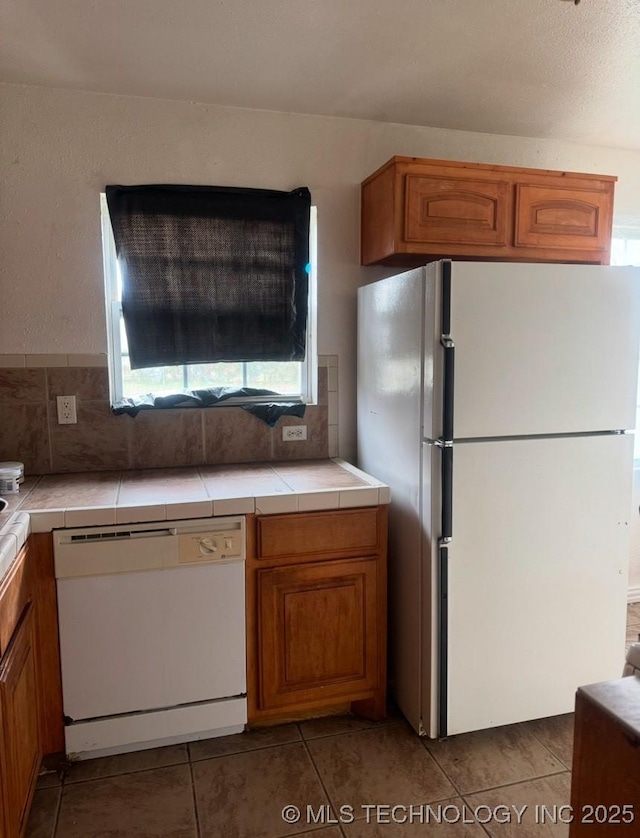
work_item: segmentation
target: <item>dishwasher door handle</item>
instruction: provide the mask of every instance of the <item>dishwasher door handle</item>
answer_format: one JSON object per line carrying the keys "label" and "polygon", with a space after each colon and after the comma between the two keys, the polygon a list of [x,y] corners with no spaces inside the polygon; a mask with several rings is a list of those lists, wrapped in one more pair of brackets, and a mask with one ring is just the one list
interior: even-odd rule
{"label": "dishwasher door handle", "polygon": [[177,565],[179,537],[166,529],[163,534],[154,533],[146,537],[110,537],[63,543],[56,545],[55,554],[55,574],[57,579],[76,577],[101,576],[124,573],[158,570]]}

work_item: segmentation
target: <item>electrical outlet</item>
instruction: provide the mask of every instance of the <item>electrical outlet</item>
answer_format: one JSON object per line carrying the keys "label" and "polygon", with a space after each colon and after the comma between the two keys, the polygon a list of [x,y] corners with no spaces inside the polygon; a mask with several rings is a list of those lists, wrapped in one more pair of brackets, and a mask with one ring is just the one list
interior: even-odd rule
{"label": "electrical outlet", "polygon": [[57,406],[58,424],[77,424],[76,402],[76,398],[73,394],[66,396],[57,396]]}
{"label": "electrical outlet", "polygon": [[282,437],[283,441],[302,441],[307,439],[307,425],[294,425],[292,426],[286,426],[282,428]]}

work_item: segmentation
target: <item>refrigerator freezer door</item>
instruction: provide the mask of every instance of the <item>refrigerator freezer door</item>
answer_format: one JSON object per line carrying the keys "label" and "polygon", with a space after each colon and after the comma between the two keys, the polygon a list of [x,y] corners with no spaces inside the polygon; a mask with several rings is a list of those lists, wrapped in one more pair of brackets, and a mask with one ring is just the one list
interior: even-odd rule
{"label": "refrigerator freezer door", "polygon": [[640,339],[640,270],[635,268],[566,265],[503,264],[453,262],[452,266],[451,331],[456,353],[454,434],[456,439],[570,433],[634,428],[635,422],[637,362]]}
{"label": "refrigerator freezer door", "polygon": [[[454,445],[453,490],[453,536],[449,549],[448,596],[448,735],[571,712],[577,686],[621,677],[624,656],[632,453],[632,436],[610,434],[604,436],[515,440]],[[423,693],[423,718],[433,717],[429,694]]]}

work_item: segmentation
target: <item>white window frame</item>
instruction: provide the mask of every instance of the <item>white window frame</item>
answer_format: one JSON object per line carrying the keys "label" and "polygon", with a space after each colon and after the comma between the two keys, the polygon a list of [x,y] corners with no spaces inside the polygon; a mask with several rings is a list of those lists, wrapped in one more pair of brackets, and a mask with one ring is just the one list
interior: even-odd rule
{"label": "white window frame", "polygon": [[[126,397],[123,391],[121,331],[122,305],[118,296],[117,263],[115,244],[105,196],[103,192],[100,196],[100,208],[103,256],[103,267],[105,287],[105,304],[107,324],[110,398],[112,404]],[[294,395],[282,395],[282,401],[310,404],[317,403],[317,293],[317,209],[314,205],[310,209],[310,250],[309,299],[307,323],[305,360],[301,362],[301,393]],[[226,399],[219,406],[226,406],[253,403],[274,402],[274,395],[267,396],[250,396]],[[209,386],[216,387],[216,382],[212,381]],[[243,369],[246,374],[246,364],[252,362],[245,362]]]}

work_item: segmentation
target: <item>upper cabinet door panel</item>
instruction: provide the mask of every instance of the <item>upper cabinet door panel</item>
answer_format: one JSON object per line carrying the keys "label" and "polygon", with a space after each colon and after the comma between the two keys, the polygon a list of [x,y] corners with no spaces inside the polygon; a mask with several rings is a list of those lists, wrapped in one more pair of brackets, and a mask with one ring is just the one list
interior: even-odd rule
{"label": "upper cabinet door panel", "polygon": [[506,246],[508,233],[507,225],[510,183],[502,180],[473,180],[465,178],[408,174],[406,178],[404,239],[408,242],[456,243],[460,244]]}
{"label": "upper cabinet door panel", "polygon": [[602,191],[564,186],[539,186],[527,184],[516,184],[516,211],[515,246],[586,250],[606,250],[609,246],[612,212],[612,191]]}

